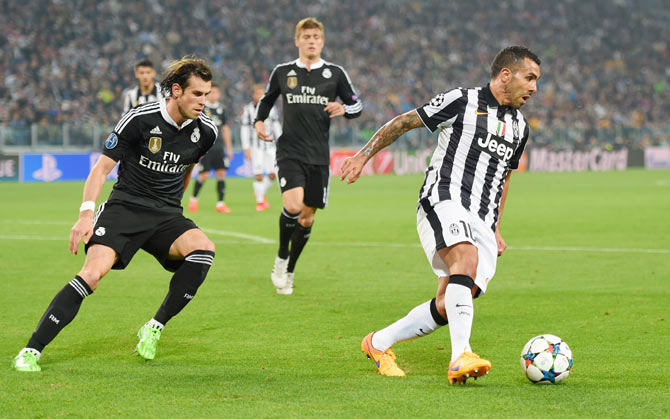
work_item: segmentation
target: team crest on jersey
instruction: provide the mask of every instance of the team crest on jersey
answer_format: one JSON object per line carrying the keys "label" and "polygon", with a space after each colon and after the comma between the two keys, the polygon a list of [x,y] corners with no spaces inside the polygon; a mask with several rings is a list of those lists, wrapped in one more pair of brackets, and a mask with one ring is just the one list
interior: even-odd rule
{"label": "team crest on jersey", "polygon": [[199,127],[196,127],[192,133],[190,137],[190,139],[193,143],[197,143],[198,142],[200,138],[200,134]]}
{"label": "team crest on jersey", "polygon": [[291,89],[292,89],[296,88],[298,83],[297,76],[291,76],[287,78],[287,86]]}
{"label": "team crest on jersey", "polygon": [[155,154],[159,151],[160,151],[162,144],[162,138],[160,137],[152,137],[149,139],[148,150]]}
{"label": "team crest on jersey", "polygon": [[452,223],[449,228],[450,233],[455,236],[459,235],[460,231],[460,230],[459,226],[455,223]]}
{"label": "team crest on jersey", "polygon": [[322,72],[322,74],[323,78],[328,79],[332,77],[332,73],[330,69],[329,68],[325,68]]}
{"label": "team crest on jersey", "polygon": [[118,138],[116,134],[115,133],[111,133],[108,137],[105,142],[105,147],[108,149],[112,149],[116,147],[118,143]]}

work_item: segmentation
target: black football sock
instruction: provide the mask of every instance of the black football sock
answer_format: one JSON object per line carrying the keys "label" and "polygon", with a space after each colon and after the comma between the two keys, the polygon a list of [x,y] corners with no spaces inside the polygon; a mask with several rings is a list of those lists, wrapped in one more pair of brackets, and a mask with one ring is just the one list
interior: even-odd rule
{"label": "black football sock", "polygon": [[287,268],[287,272],[294,273],[295,266],[298,259],[301,253],[309,238],[311,231],[311,226],[307,227],[303,227],[302,225],[298,224],[296,227],[291,239],[291,245],[289,262]]}
{"label": "black football sock", "polygon": [[217,180],[217,185],[218,201],[222,202],[223,200],[224,202],[225,188],[225,180],[221,179],[223,180]]}
{"label": "black football sock", "polygon": [[297,224],[297,220],[300,214],[300,212],[294,214],[289,212],[283,207],[280,217],[280,244],[278,254],[279,258],[285,259],[289,257],[289,246],[293,234]]}
{"label": "black football sock", "polygon": [[196,178],[194,183],[193,196],[195,198],[197,197],[203,184],[202,182],[201,182]]}
{"label": "black football sock", "polygon": [[173,317],[179,313],[194,297],[199,287],[203,282],[214,259],[215,252],[203,250],[196,250],[187,255],[184,261],[174,274],[171,280],[168,292],[162,304],[153,318],[160,323],[164,325]]}
{"label": "black football sock", "polygon": [[57,293],[46,310],[30,339],[26,347],[35,349],[41,352],[45,346],[49,344],[58,334],[67,325],[74,319],[79,309],[84,298],[93,292],[85,281],[80,276],[75,276],[75,278]]}

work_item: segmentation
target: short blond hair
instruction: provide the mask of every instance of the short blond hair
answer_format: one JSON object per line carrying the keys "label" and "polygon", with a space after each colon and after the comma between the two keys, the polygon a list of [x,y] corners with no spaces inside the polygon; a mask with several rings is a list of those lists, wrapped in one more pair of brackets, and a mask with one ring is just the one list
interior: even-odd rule
{"label": "short blond hair", "polygon": [[299,38],[301,31],[305,29],[319,29],[323,36],[324,30],[324,24],[313,17],[308,17],[299,21],[297,25],[296,24],[295,39]]}

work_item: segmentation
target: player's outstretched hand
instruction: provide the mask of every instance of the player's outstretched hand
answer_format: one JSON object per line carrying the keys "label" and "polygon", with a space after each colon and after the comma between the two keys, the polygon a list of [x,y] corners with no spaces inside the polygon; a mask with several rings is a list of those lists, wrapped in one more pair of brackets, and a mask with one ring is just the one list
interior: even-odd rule
{"label": "player's outstretched hand", "polygon": [[496,230],[495,235],[496,240],[498,249],[498,256],[501,256],[506,249],[507,245],[505,241],[502,237],[499,230]]}
{"label": "player's outstretched hand", "polygon": [[328,102],[327,106],[323,110],[330,114],[330,118],[334,118],[335,117],[344,115],[345,111],[344,107],[341,103],[337,102]]}
{"label": "player's outstretched hand", "polygon": [[266,132],[266,130],[264,122],[259,120],[253,125],[256,130],[257,137],[264,141],[270,142],[274,141],[271,135]]}
{"label": "player's outstretched hand", "polygon": [[71,229],[69,241],[69,247],[70,253],[78,254],[78,246],[83,237],[84,243],[87,244],[93,232],[93,211],[87,211],[82,213],[77,221]]}
{"label": "player's outstretched hand", "polygon": [[360,176],[364,166],[366,162],[365,156],[361,155],[355,155],[355,156],[347,158],[344,161],[341,168],[341,173],[340,180],[346,180],[348,185],[355,182]]}

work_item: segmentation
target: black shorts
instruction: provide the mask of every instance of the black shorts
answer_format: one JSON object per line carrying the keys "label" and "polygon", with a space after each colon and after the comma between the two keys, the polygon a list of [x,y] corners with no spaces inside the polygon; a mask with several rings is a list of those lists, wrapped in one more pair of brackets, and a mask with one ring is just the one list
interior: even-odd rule
{"label": "black shorts", "polygon": [[180,211],[163,211],[116,201],[101,203],[95,218],[93,234],[85,248],[86,252],[92,244],[101,244],[111,248],[118,254],[118,260],[111,269],[124,269],[129,263],[135,254],[140,248],[154,256],[165,269],[172,272],[176,271],[183,262],[183,260],[168,259],[169,250],[173,242],[186,231],[198,227],[192,220],[185,218]]}
{"label": "black shorts", "polygon": [[213,169],[216,170],[227,170],[229,167],[229,163],[228,159],[225,154],[223,147],[217,147],[216,145],[210,149],[200,161],[198,165],[198,169],[199,173],[208,172]]}
{"label": "black shorts", "polygon": [[311,207],[324,209],[328,202],[330,173],[328,165],[314,165],[291,159],[284,159],[277,162],[278,170],[279,184],[282,192],[298,187],[303,187],[304,191],[304,204]]}

